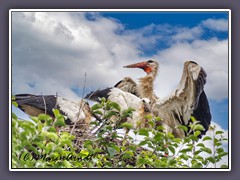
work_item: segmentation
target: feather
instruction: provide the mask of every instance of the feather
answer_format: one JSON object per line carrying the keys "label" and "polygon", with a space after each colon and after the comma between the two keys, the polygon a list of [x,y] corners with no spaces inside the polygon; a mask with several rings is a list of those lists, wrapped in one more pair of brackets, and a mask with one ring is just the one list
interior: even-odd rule
{"label": "feather", "polygon": [[173,129],[173,133],[178,137],[183,137],[185,132],[182,132],[176,128],[179,125],[189,125],[191,116],[194,116],[205,129],[199,137],[204,134],[205,134],[209,127],[211,120],[211,116],[210,109],[206,95],[203,89],[206,82],[206,77],[207,75],[203,68],[196,63],[191,61],[184,62],[184,67],[182,77],[178,86],[176,90],[169,96],[163,100],[160,100],[156,103],[153,111],[155,115],[163,119],[163,123],[167,125]]}

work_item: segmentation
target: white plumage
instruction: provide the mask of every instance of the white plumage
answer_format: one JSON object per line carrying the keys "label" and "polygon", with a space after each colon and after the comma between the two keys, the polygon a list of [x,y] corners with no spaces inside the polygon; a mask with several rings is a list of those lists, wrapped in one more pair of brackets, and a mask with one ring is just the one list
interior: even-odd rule
{"label": "white plumage", "polygon": [[207,98],[204,91],[204,86],[206,82],[206,77],[207,75],[203,68],[196,63],[192,61],[187,61],[184,63],[184,67],[181,80],[176,90],[171,94],[167,97],[162,100],[158,99],[153,109],[153,114],[161,118],[163,123],[171,128],[172,133],[177,137],[184,137],[185,133],[181,130],[177,128],[180,125],[188,125],[190,122],[191,116],[195,117],[199,122],[205,129],[201,134],[205,134],[209,127],[211,120],[211,116],[210,109]]}
{"label": "white plumage", "polygon": [[65,116],[71,120],[73,122],[75,122],[79,120],[85,120],[86,116],[83,110],[84,102],[76,103],[72,101],[70,101],[61,97],[57,97],[57,101],[56,104],[60,111],[64,112]]}
{"label": "white plumage", "polygon": [[142,120],[147,113],[149,113],[150,109],[150,100],[146,98],[144,98],[142,99],[132,94],[121,90],[117,88],[112,88],[109,93],[109,97],[108,98],[110,101],[118,103],[121,106],[122,110],[127,110],[125,109],[132,108],[136,110],[133,112],[133,116],[127,120],[128,122],[132,124],[135,129],[141,126],[141,122],[138,122]]}

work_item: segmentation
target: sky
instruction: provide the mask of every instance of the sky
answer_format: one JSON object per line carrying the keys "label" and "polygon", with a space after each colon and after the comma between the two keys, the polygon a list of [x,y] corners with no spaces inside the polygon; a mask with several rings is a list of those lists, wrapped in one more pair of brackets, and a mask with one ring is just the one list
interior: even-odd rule
{"label": "sky", "polygon": [[[229,61],[228,56],[228,12],[168,12],[12,12],[12,60],[12,94],[22,93],[45,94],[57,94],[67,99],[78,100],[83,96],[84,77],[86,72],[86,89],[84,95],[94,90],[113,86],[120,80],[127,76],[131,77],[136,81],[146,73],[139,69],[124,69],[124,65],[152,59],[158,61],[160,66],[157,78],[154,85],[156,94],[162,99],[175,90],[180,80],[184,62],[188,60],[195,61],[207,71],[207,82],[205,86],[205,91],[209,101],[212,115],[212,120],[220,128],[228,133],[228,117],[229,91],[228,84],[229,76],[228,65]],[[14,109],[12,110],[24,117],[23,113]]]}

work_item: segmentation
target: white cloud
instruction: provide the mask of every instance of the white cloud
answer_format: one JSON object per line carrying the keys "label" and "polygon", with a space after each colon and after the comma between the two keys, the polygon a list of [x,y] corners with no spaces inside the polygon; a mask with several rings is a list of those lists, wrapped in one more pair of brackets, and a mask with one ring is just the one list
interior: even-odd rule
{"label": "white cloud", "polygon": [[209,19],[202,21],[202,26],[206,28],[208,28],[212,30],[219,31],[228,31],[228,20],[226,19]]}
{"label": "white cloud", "polygon": [[191,28],[181,28],[177,29],[177,31],[176,35],[173,36],[173,40],[178,41],[189,40],[187,41],[192,40],[194,40],[198,38],[202,35],[203,31],[201,27],[199,26]]}
{"label": "white cloud", "polygon": [[[55,93],[61,91],[63,96],[69,96],[74,97],[74,93],[69,89],[73,86],[82,86],[84,73],[87,72],[87,85],[94,88],[104,87],[113,85],[125,75],[117,72],[123,70],[122,67],[130,59],[135,59],[138,50],[129,42],[124,39],[125,37],[118,36],[113,32],[122,26],[111,20],[102,17],[94,21],[88,21],[82,13],[78,13],[72,18],[73,14],[61,13],[42,13],[16,13],[13,17],[13,42],[12,46],[13,54],[13,89],[15,93],[19,93],[23,91],[34,93]],[[28,86],[28,82],[32,82],[37,85],[32,88]]]}

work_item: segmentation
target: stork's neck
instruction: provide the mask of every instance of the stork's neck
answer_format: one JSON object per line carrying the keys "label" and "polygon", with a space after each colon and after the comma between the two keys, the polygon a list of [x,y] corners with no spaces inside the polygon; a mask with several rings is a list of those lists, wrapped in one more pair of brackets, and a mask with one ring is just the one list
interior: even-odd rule
{"label": "stork's neck", "polygon": [[152,99],[154,95],[153,91],[154,81],[156,77],[157,73],[157,69],[155,70],[154,70],[150,73],[148,74],[144,77],[139,79],[139,84],[138,88],[139,92],[141,98],[147,98]]}

